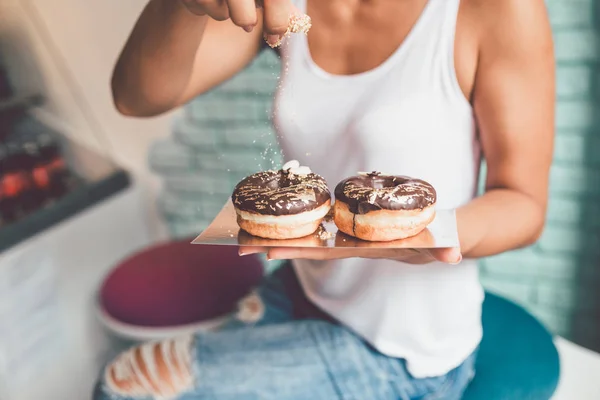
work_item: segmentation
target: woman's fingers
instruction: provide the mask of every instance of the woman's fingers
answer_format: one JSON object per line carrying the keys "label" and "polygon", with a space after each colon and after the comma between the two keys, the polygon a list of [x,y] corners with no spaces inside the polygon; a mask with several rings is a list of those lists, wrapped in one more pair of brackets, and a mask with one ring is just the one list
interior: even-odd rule
{"label": "woman's fingers", "polygon": [[279,42],[283,35],[287,32],[290,20],[293,10],[290,0],[263,0],[264,17],[263,22],[263,30],[266,36],[267,42],[272,45]]}
{"label": "woman's fingers", "polygon": [[248,32],[252,31],[252,30],[257,23],[257,12],[255,0],[227,0],[227,5],[229,9],[229,16],[234,24],[243,28]]}
{"label": "woman's fingers", "polygon": [[267,253],[268,249],[268,248],[264,247],[254,246],[240,246],[239,249],[239,255],[242,256],[246,255],[263,253]]}
{"label": "woman's fingers", "polygon": [[280,247],[282,248],[270,248],[267,254],[267,258],[272,260],[279,259],[301,259],[322,260],[353,257],[355,253],[352,248],[346,249],[313,248],[311,248]]}
{"label": "woman's fingers", "polygon": [[461,250],[458,248],[437,248],[435,249],[428,249],[427,251],[432,258],[438,261],[446,263],[455,265],[461,262],[462,258]]}
{"label": "woman's fingers", "polygon": [[383,259],[406,260],[414,257],[420,253],[413,249],[378,249],[344,248],[318,248],[282,247],[280,248],[272,248],[268,250],[267,257],[270,259],[303,259],[322,260],[339,259],[360,257],[360,258]]}
{"label": "woman's fingers", "polygon": [[401,248],[331,248],[275,247],[270,248],[257,246],[240,246],[239,251],[239,255],[245,255],[261,253],[267,253],[267,259],[301,259],[324,260],[351,258],[357,257],[375,259],[389,259],[407,262],[413,264],[425,264],[436,261],[454,265],[461,262],[462,257],[460,248],[441,248],[423,249]]}
{"label": "woman's fingers", "polygon": [[268,43],[274,46],[281,42],[284,35],[289,29],[291,17],[296,14],[300,14],[298,10],[291,2],[291,0],[182,0],[188,9],[192,12],[199,15],[206,15],[211,18],[220,21],[231,19],[234,24],[250,33],[257,24],[259,16],[257,11],[258,7],[263,9],[263,32]]}
{"label": "woman's fingers", "polygon": [[185,3],[191,10],[195,9],[199,9],[203,11],[203,13],[207,15],[211,18],[218,21],[224,21],[230,18],[228,6],[224,0],[186,0]]}

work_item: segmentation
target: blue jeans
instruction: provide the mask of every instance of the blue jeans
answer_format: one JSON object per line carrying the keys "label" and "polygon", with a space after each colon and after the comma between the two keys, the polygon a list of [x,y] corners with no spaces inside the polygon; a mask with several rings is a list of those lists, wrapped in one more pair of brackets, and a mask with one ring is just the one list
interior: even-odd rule
{"label": "blue jeans", "polygon": [[306,299],[291,267],[285,266],[267,278],[261,286],[240,303],[238,314],[219,331],[192,335],[138,346],[123,353],[107,365],[94,391],[94,400],[139,400],[162,399],[185,400],[371,400],[452,400],[459,399],[474,374],[475,352],[456,369],[443,376],[428,378],[414,378],[407,370],[405,360],[388,357],[378,352],[356,335],[327,316]]}

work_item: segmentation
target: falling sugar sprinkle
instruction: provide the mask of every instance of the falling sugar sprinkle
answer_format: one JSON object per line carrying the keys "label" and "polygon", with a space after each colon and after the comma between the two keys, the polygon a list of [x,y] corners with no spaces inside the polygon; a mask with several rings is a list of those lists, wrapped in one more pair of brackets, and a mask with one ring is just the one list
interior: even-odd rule
{"label": "falling sugar sprinkle", "polygon": [[285,38],[289,37],[293,33],[300,33],[307,34],[312,26],[311,18],[308,15],[304,14],[302,15],[294,15],[290,16],[290,18],[287,30],[280,38],[277,42],[272,44],[268,42],[267,43],[270,47],[275,48],[280,46]]}

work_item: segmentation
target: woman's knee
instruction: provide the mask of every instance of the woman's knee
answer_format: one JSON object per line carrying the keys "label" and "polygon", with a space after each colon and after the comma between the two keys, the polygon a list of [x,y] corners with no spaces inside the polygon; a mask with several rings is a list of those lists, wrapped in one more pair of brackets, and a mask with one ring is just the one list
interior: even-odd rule
{"label": "woman's knee", "polygon": [[194,387],[193,368],[193,335],[155,342],[150,342],[132,348],[120,354],[105,367],[94,391],[94,400],[144,400],[169,398],[174,399],[188,392]]}

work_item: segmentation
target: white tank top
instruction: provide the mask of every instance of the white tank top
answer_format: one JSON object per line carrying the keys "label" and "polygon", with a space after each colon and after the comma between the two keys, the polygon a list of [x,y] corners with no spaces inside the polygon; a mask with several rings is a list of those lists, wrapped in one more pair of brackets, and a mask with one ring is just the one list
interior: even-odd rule
{"label": "white tank top", "polygon": [[[480,148],[476,132],[473,111],[458,85],[454,67],[454,34],[460,0],[430,0],[404,43],[382,64],[374,69],[355,75],[333,75],[319,68],[311,59],[306,36],[296,35],[286,41],[281,49],[284,68],[274,107],[274,121],[285,158],[298,160],[326,179],[332,189],[341,180],[358,172],[374,170],[417,177],[429,181],[438,191],[438,209],[454,209],[470,201],[476,194],[480,160]],[[361,336],[379,351],[389,356],[405,358],[410,372],[416,377],[439,376],[458,366],[476,349],[482,336],[481,319],[482,290],[475,260],[465,260],[457,266],[436,263],[416,266],[389,260],[345,259],[325,262],[295,260],[294,267],[307,296],[314,303]],[[297,7],[304,12],[306,0],[296,0]]]}

